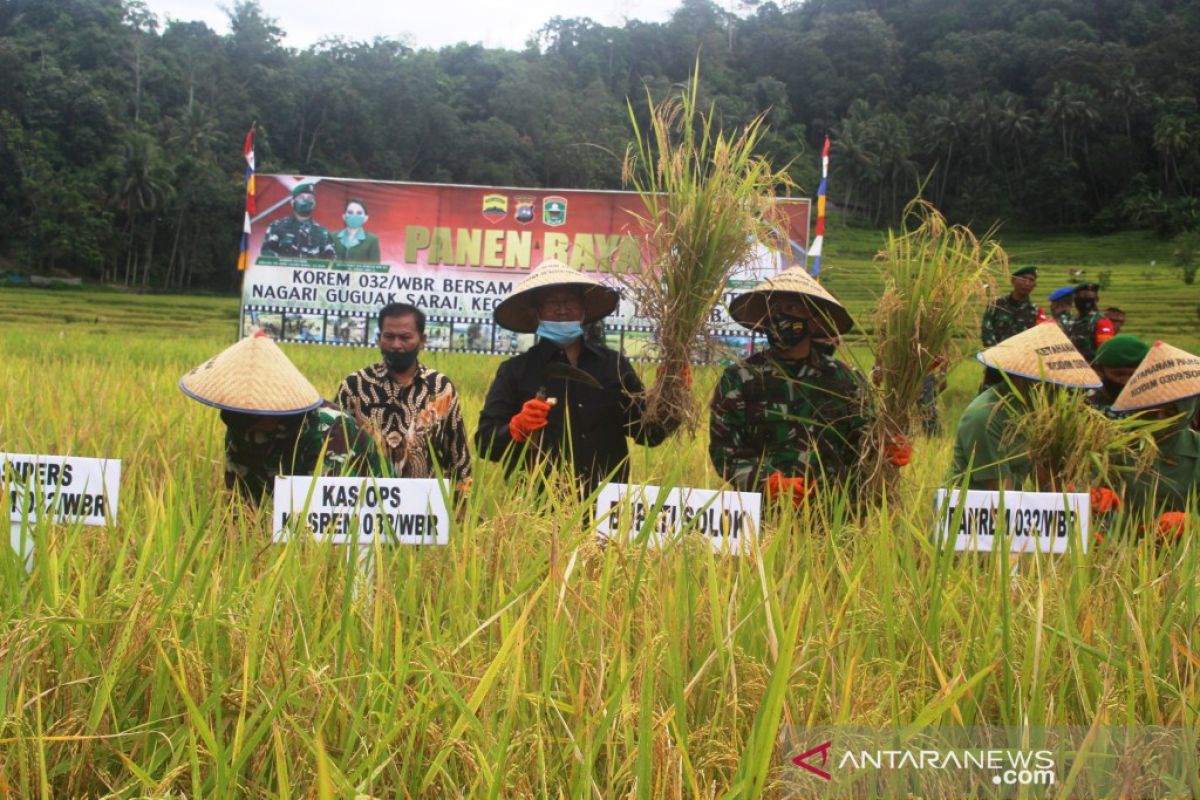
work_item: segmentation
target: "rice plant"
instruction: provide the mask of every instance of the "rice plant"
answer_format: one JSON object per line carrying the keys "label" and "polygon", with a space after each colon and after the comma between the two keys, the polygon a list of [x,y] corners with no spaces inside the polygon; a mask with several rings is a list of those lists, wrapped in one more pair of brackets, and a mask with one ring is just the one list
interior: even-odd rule
{"label": "rice plant", "polygon": [[[922,408],[922,396],[928,394],[927,381],[944,381],[944,374],[968,352],[972,352],[982,310],[996,274],[1006,274],[1007,256],[998,242],[989,233],[980,238],[964,225],[949,225],[941,213],[929,203],[917,198],[907,206],[901,231],[888,230],[884,245],[876,257],[882,290],[868,321],[866,339],[875,362],[872,369],[874,424],[871,439],[881,443],[900,435],[915,435],[927,410]],[[882,448],[871,448],[864,455],[866,472],[877,480],[895,474],[881,457]]]}
{"label": "rice plant", "polygon": [[762,114],[733,134],[722,130],[714,108],[704,111],[699,107],[699,60],[688,84],[677,95],[655,104],[647,90],[649,129],[643,129],[630,102],[628,108],[634,136],[623,159],[623,181],[640,195],[646,210],[636,218],[651,260],[647,270],[619,276],[639,306],[639,315],[650,319],[657,332],[657,351],[664,370],[647,392],[647,417],[657,422],[684,422],[694,430],[696,419],[692,398],[682,377],[692,359],[697,339],[706,333],[711,313],[722,296],[733,270],[747,259],[757,241],[774,241],[783,219],[776,208],[776,197],[795,187],[785,168],[776,169],[757,151],[767,131]]}
{"label": "rice plant", "polygon": [[[506,477],[496,465],[477,462],[474,485],[448,547],[378,548],[369,591],[355,591],[357,558],[348,549],[313,541],[271,542],[269,511],[233,502],[221,484],[222,431],[216,413],[182,397],[175,385],[182,372],[228,345],[233,329],[173,335],[170,329],[80,338],[24,322],[0,330],[3,450],[123,458],[120,520],[107,530],[39,523],[31,574],[7,551],[0,560],[0,791],[14,797],[684,798],[806,796],[784,742],[787,729],[815,725],[1133,725],[1200,726],[1200,543],[1119,537],[1087,554],[1026,558],[1014,577],[1006,554],[953,554],[938,546],[931,497],[947,469],[949,438],[923,438],[885,507],[852,508],[844,496],[818,497],[809,508],[767,510],[762,544],[750,558],[720,557],[691,539],[656,550],[631,541],[598,546],[581,499]],[[632,453],[634,482],[717,488],[703,433]],[[377,356],[368,350],[286,346],[289,357],[328,397],[342,377]],[[436,354],[427,361],[456,380],[472,426],[499,358]],[[976,366],[962,363],[950,374],[950,393],[960,407],[980,378]],[[697,392],[711,390],[715,368],[696,371]]]}

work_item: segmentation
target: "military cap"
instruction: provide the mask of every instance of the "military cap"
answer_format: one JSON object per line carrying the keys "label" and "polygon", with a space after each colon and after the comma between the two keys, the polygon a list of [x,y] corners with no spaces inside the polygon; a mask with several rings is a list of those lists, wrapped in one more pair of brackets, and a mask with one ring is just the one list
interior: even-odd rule
{"label": "military cap", "polygon": [[1025,265],[1018,268],[1011,273],[1012,277],[1016,277],[1030,275],[1037,277],[1037,265]]}
{"label": "military cap", "polygon": [[315,193],[316,189],[315,183],[309,182],[302,182],[294,187],[291,191],[291,197],[294,198],[303,193]]}
{"label": "military cap", "polygon": [[1050,294],[1048,298],[1050,302],[1055,302],[1069,298],[1074,294],[1076,287],[1072,286],[1066,286],[1055,290]]}
{"label": "military cap", "polygon": [[1099,292],[1101,287],[1097,282],[1081,282],[1075,286],[1075,291],[1086,290],[1090,290]]}
{"label": "military cap", "polygon": [[1092,362],[1093,366],[1121,368],[1126,367],[1136,367],[1143,361],[1150,349],[1150,345],[1137,337],[1129,334],[1118,334],[1107,340],[1097,349]]}

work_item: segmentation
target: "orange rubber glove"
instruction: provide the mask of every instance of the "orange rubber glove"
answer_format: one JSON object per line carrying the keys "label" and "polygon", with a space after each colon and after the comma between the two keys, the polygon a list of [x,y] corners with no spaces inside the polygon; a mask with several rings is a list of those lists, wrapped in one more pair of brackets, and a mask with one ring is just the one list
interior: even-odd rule
{"label": "orange rubber glove", "polygon": [[1098,487],[1091,490],[1090,495],[1091,506],[1092,510],[1098,513],[1106,513],[1119,510],[1121,506],[1121,502],[1120,498],[1112,489],[1105,487]]}
{"label": "orange rubber glove", "polygon": [[808,495],[815,490],[815,483],[810,483],[803,477],[787,477],[777,470],[769,476],[765,485],[765,496],[769,501],[776,502],[790,495],[793,505],[798,507],[803,504]]}
{"label": "orange rubber glove", "polygon": [[1181,537],[1185,529],[1187,522],[1187,517],[1185,513],[1176,511],[1162,513],[1158,520],[1157,527],[1157,534],[1159,539],[1168,539],[1172,538],[1177,539]]}
{"label": "orange rubber glove", "polygon": [[509,425],[509,431],[513,440],[517,442],[524,442],[530,434],[545,427],[548,423],[548,414],[552,406],[550,402],[534,398],[524,402],[521,410],[511,418]]}
{"label": "orange rubber glove", "polygon": [[884,446],[884,453],[890,464],[899,467],[907,466],[911,462],[912,450],[911,444],[907,438],[901,434],[897,434],[890,439]]}

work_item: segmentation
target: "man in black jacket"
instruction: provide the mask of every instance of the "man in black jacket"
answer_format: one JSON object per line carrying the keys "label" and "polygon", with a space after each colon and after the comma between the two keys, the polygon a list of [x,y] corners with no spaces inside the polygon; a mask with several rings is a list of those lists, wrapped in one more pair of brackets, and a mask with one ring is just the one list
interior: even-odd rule
{"label": "man in black jacket", "polygon": [[[585,338],[583,327],[613,312],[618,304],[618,292],[558,261],[548,260],[541,264],[494,309],[494,321],[512,331],[538,334],[539,340],[531,349],[502,363],[488,392],[475,438],[480,457],[504,462],[510,471],[531,451],[541,452],[548,461],[564,459],[571,464],[582,494],[588,495],[611,474],[618,483],[628,479],[628,436],[646,446],[657,446],[673,431],[667,427],[643,424],[643,386],[629,361],[619,353]],[[563,377],[553,364],[568,365],[592,376],[600,387]]]}

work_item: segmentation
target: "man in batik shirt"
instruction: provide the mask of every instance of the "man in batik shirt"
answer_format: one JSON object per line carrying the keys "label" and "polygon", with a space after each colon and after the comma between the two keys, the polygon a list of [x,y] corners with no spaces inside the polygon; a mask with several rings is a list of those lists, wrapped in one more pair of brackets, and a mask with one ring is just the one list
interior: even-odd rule
{"label": "man in batik shirt", "polygon": [[379,311],[379,340],[383,360],[351,374],[341,383],[336,402],[374,436],[380,439],[395,476],[406,478],[434,478],[440,471],[462,487],[468,483],[471,475],[471,462],[463,418],[456,389],[447,377],[420,363],[419,354],[425,343],[425,314],[414,306],[395,302]]}

